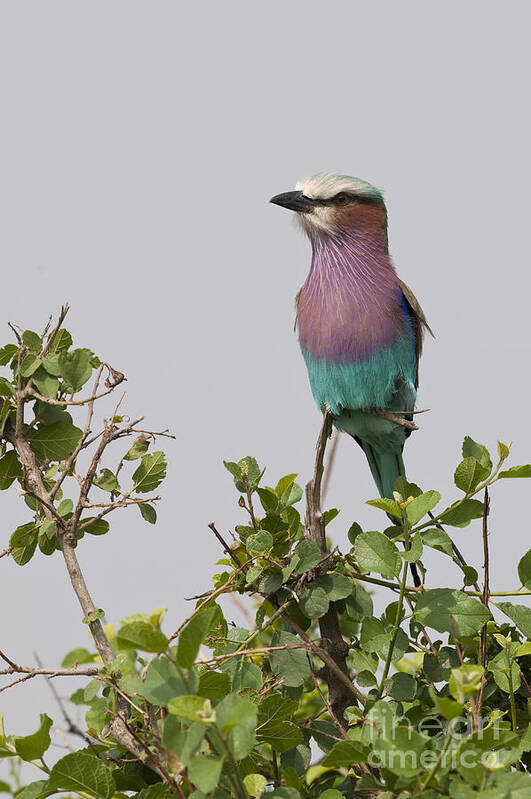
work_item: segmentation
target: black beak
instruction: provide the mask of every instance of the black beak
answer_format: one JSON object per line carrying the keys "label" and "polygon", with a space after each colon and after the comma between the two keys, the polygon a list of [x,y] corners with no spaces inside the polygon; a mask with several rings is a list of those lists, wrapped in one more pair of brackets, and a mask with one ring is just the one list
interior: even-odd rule
{"label": "black beak", "polygon": [[279,194],[271,198],[270,202],[285,208],[301,213],[309,213],[313,211],[314,207],[314,202],[300,191],[292,191]]}

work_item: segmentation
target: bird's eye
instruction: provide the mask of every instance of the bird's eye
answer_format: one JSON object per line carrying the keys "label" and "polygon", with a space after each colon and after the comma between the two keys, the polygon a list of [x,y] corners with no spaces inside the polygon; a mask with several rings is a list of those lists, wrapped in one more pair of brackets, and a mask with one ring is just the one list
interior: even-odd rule
{"label": "bird's eye", "polygon": [[351,201],[351,197],[345,192],[340,192],[332,199],[335,205],[343,206],[347,204]]}

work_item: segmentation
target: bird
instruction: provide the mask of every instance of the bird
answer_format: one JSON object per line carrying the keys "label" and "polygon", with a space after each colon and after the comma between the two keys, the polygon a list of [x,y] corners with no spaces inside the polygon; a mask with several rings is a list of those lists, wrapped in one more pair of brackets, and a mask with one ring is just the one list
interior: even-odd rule
{"label": "bird", "polygon": [[[297,183],[295,191],[284,192],[271,198],[273,204],[294,211],[311,244],[312,252],[310,271],[296,298],[296,325],[314,399],[322,412],[330,411],[336,429],[352,436],[363,450],[380,496],[393,499],[395,479],[406,475],[403,457],[404,443],[412,430],[381,416],[377,412],[393,413],[411,420],[416,401],[419,362],[425,331],[432,333],[421,307],[411,290],[398,276],[389,254],[387,212],[382,191],[364,180],[335,173],[318,173]],[[416,568],[411,571],[416,585],[421,584]]]}

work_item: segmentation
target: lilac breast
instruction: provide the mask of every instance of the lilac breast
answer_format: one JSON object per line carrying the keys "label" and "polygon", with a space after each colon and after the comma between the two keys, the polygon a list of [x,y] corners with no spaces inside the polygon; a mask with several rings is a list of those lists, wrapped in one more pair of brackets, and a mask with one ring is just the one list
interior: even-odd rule
{"label": "lilac breast", "polygon": [[385,246],[380,237],[347,234],[340,236],[321,236],[312,241],[313,251],[311,270],[298,298],[297,315],[301,348],[316,358],[337,363],[359,361],[368,358],[376,351],[391,346],[407,329],[399,283]]}

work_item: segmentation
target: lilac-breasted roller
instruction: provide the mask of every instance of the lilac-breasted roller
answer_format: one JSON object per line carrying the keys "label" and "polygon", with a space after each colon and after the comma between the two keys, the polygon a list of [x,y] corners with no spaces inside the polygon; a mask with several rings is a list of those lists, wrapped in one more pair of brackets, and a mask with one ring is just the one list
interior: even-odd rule
{"label": "lilac-breasted roller", "polygon": [[410,412],[414,410],[418,380],[418,365],[424,330],[430,330],[419,304],[410,289],[398,278],[389,254],[387,230],[387,211],[381,192],[369,183],[354,177],[323,173],[298,182],[296,190],[274,196],[270,202],[295,211],[312,245],[312,260],[309,274],[297,297],[297,322],[301,349],[307,366],[312,392],[320,410],[331,409],[336,428],[353,436],[365,453],[380,496],[392,498],[394,482],[399,475],[405,475],[402,450],[409,431],[404,427],[375,415],[372,410]]}

